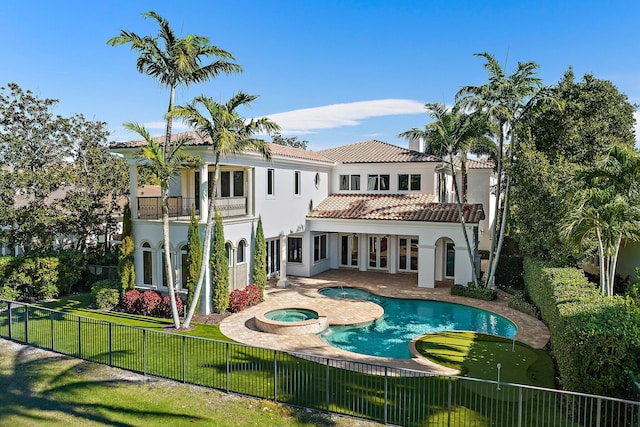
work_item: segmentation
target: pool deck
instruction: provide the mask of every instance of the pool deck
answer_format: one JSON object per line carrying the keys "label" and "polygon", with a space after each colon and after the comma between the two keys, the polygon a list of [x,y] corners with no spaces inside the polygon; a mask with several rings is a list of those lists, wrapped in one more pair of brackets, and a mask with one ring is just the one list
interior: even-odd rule
{"label": "pool deck", "polygon": [[523,342],[535,348],[543,348],[547,343],[550,336],[548,328],[540,321],[531,316],[507,307],[508,295],[500,291],[497,301],[486,301],[450,295],[450,285],[444,284],[437,284],[436,288],[418,288],[417,283],[417,275],[408,273],[391,274],[379,272],[363,272],[355,270],[339,269],[324,272],[311,278],[296,277],[288,276],[290,286],[286,288],[277,288],[274,280],[269,283],[265,292],[265,301],[224,319],[220,326],[221,332],[233,340],[250,345],[331,358],[425,371],[435,374],[452,375],[457,371],[432,363],[421,356],[410,359],[398,359],[377,357],[348,352],[326,344],[313,333],[300,335],[279,335],[258,331],[253,320],[256,313],[272,309],[289,307],[319,309],[326,313],[330,324],[349,324],[369,322],[381,316],[382,312],[378,305],[367,301],[342,300],[323,296],[317,292],[321,288],[341,286],[361,288],[382,296],[388,297],[445,301],[468,305],[496,313],[510,319],[517,327],[516,340]]}

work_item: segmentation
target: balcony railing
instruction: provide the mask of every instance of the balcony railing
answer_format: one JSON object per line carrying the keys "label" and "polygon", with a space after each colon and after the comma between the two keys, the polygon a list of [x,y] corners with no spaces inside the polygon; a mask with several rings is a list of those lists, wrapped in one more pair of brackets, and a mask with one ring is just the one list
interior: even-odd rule
{"label": "balcony railing", "polygon": [[[224,218],[231,217],[243,216],[247,214],[247,197],[232,197],[230,198],[219,198],[215,200],[216,209]],[[162,199],[159,197],[137,197],[137,214],[138,219],[162,219]],[[168,197],[169,219],[188,220],[191,214],[191,209],[196,206],[196,198],[175,197]],[[195,207],[196,215],[199,215],[199,207]]]}

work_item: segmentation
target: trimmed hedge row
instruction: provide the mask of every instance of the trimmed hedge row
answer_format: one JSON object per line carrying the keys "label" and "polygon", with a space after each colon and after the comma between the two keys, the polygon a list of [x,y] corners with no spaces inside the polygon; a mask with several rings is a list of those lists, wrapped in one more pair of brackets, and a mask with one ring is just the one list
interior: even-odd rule
{"label": "trimmed hedge row", "polygon": [[594,285],[588,282],[580,270],[573,268],[552,268],[541,262],[528,259],[524,262],[525,276],[525,285],[531,299],[538,307],[551,332],[551,342],[565,389],[581,392],[627,398],[631,397],[631,386],[628,371],[637,372],[640,367],[640,308],[629,299],[618,297],[604,297]]}
{"label": "trimmed hedge row", "polygon": [[470,285],[466,286],[459,284],[454,284],[451,288],[451,295],[454,295],[468,297],[489,301],[495,300],[497,297],[497,291],[494,289],[478,287],[474,287]]}

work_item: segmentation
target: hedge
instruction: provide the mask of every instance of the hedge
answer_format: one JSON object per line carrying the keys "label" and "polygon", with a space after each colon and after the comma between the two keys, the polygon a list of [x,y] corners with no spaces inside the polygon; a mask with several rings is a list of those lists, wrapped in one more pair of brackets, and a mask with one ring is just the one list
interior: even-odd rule
{"label": "hedge", "polygon": [[489,301],[495,300],[497,297],[497,291],[494,289],[460,285],[462,284],[454,284],[451,288],[451,294],[454,295],[474,298]]}
{"label": "hedge", "polygon": [[551,334],[551,342],[564,386],[567,390],[625,398],[631,397],[631,386],[628,371],[637,372],[640,364],[640,308],[629,299],[602,296],[597,288],[586,280],[581,270],[573,268],[552,268],[541,262],[526,258],[524,265],[525,271],[525,285],[531,299],[538,307],[544,321],[548,324]]}
{"label": "hedge", "polygon": [[93,284],[91,289],[92,301],[98,309],[112,308],[119,304],[120,300],[120,283],[115,280],[101,280]]}
{"label": "hedge", "polygon": [[518,289],[523,289],[524,285],[523,276],[523,258],[518,256],[508,256],[502,255],[499,259],[495,275],[495,283],[499,286],[506,286]]}

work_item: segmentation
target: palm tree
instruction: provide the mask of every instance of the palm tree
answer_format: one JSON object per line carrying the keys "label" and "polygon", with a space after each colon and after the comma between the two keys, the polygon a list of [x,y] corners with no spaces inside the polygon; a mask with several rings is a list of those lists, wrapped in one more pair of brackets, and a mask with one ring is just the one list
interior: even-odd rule
{"label": "palm tree", "polygon": [[[270,144],[253,136],[258,133],[273,133],[280,129],[276,123],[267,118],[246,120],[239,114],[238,109],[243,106],[248,106],[258,97],[240,92],[223,104],[216,102],[212,98],[203,96],[196,97],[189,105],[176,107],[172,114],[181,118],[195,129],[202,138],[210,140],[210,147],[214,155],[214,163],[213,178],[209,183],[210,202],[208,207],[207,222],[203,244],[203,255],[200,272],[194,295],[195,299],[199,298],[204,280],[210,255],[212,234],[215,218],[215,201],[217,194],[217,184],[219,177],[219,164],[221,157],[238,154],[250,149],[259,152],[266,160],[271,158]],[[187,315],[183,323],[183,327],[189,327],[196,305],[195,301],[190,307]],[[205,115],[201,112],[200,107],[206,111]]]}
{"label": "palm tree", "polygon": [[536,76],[537,64],[533,62],[519,63],[515,71],[507,76],[503,69],[492,55],[486,52],[474,55],[483,57],[487,60],[484,66],[488,74],[488,82],[480,86],[464,86],[456,95],[456,103],[468,111],[485,113],[495,125],[497,129],[498,145],[498,155],[496,159],[497,180],[495,210],[498,214],[492,228],[492,232],[489,265],[489,273],[485,282],[485,286],[491,286],[495,273],[505,235],[509,204],[510,175],[505,171],[505,161],[509,166],[514,160],[513,153],[517,143],[517,134],[519,123],[523,115],[529,110],[551,100],[547,92],[542,90],[542,80]]}
{"label": "palm tree", "polygon": [[[181,144],[176,140],[172,148],[172,111],[174,107],[175,89],[180,85],[189,86],[195,83],[205,82],[221,73],[241,72],[241,67],[227,60],[236,60],[230,53],[218,47],[210,45],[209,38],[190,34],[183,38],[177,37],[167,21],[155,12],[151,11],[141,15],[145,18],[154,18],[160,27],[157,37],[139,35],[133,32],[121,30],[120,35],[110,39],[106,42],[113,46],[130,44],[131,49],[139,53],[136,65],[139,72],[149,76],[170,89],[169,103],[166,118],[164,149],[147,147],[152,151],[144,153],[151,156],[162,155],[162,163],[158,157],[153,161],[165,166],[172,164],[173,160],[171,156],[179,157],[177,151]],[[163,187],[162,194],[163,227],[165,247],[165,270],[171,272],[171,265],[169,252],[168,205],[168,187]],[[173,289],[173,277],[168,273],[168,285]],[[211,57],[221,58],[209,63],[202,63]],[[170,296],[172,307],[175,303],[173,292]]]}
{"label": "palm tree", "polygon": [[[424,131],[415,128],[398,135],[410,141],[421,137],[426,143],[430,154],[445,157],[453,177],[454,193],[456,197],[457,208],[470,262],[473,267],[475,258],[470,245],[464,218],[463,205],[467,201],[466,188],[466,180],[467,156],[469,152],[484,153],[494,144],[487,136],[488,130],[488,124],[486,120],[482,120],[479,113],[471,114],[466,114],[455,111],[449,111],[444,105],[437,103],[427,103],[424,108],[435,121],[426,125]],[[461,196],[455,176],[454,155],[459,154],[461,158],[462,181],[463,191]],[[478,286],[478,280],[476,268],[472,268],[473,284]]]}
{"label": "palm tree", "polygon": [[197,163],[197,159],[183,155],[182,146],[189,140],[185,138],[177,139],[172,145],[170,152],[167,153],[165,147],[161,146],[153,139],[148,130],[139,124],[129,122],[124,124],[125,128],[137,133],[145,140],[146,145],[141,148],[141,155],[144,161],[148,162],[160,182],[163,207],[162,225],[163,229],[163,239],[165,268],[167,285],[169,292],[172,315],[175,328],[179,328],[180,324],[179,315],[175,299],[175,292],[170,254],[168,203],[168,191],[170,179],[178,174],[183,167],[193,167]]}
{"label": "palm tree", "polygon": [[586,187],[577,191],[569,207],[563,230],[564,236],[583,246],[591,237],[595,237],[597,241],[600,269],[600,283],[603,295],[612,296],[618,255],[622,241],[640,241],[640,154],[631,146],[620,143],[613,146],[606,155],[597,160],[594,166],[581,174]]}
{"label": "palm tree", "polygon": [[[183,38],[177,37],[167,21],[153,11],[141,14],[145,18],[154,18],[160,27],[157,37],[147,36],[142,37],[133,32],[121,30],[120,35],[110,39],[106,42],[113,46],[131,44],[131,49],[139,53],[136,65],[139,72],[145,74],[158,81],[161,85],[170,89],[170,96],[167,114],[173,110],[176,89],[179,85],[190,86],[191,84],[205,82],[223,73],[227,74],[243,71],[240,66],[227,60],[235,60],[232,54],[218,47],[211,45],[207,37],[190,34]],[[167,147],[171,144],[172,126],[172,117],[169,113],[166,118],[166,130],[165,143]],[[204,60],[214,56],[221,59],[203,65]]]}

